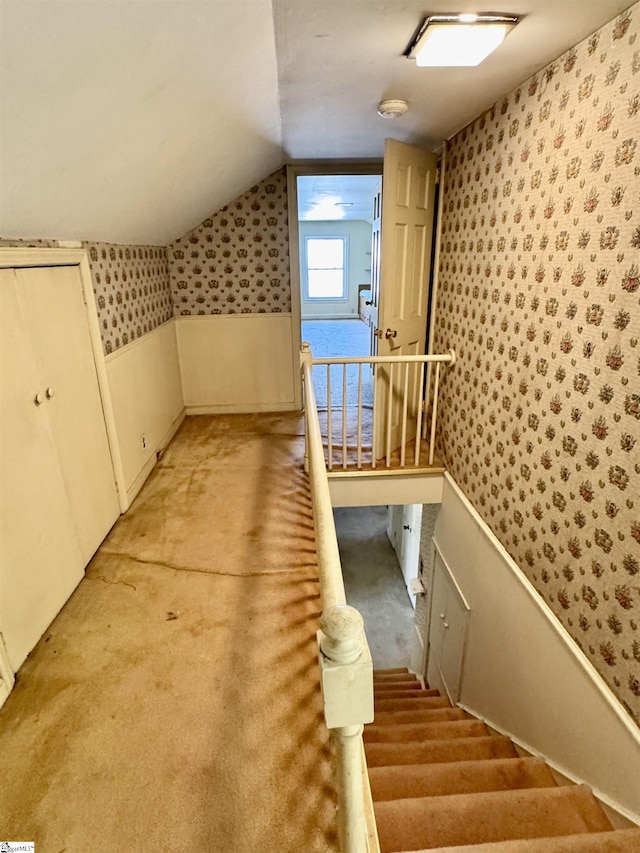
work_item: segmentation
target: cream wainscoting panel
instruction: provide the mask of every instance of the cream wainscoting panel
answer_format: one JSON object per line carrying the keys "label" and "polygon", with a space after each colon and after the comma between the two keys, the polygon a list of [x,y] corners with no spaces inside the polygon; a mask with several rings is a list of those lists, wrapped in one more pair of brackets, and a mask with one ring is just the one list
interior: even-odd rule
{"label": "cream wainscoting panel", "polygon": [[184,418],[184,410],[175,326],[175,321],[171,320],[136,341],[106,357],[106,368],[129,505],[135,497],[156,462],[158,452],[162,450],[173,436]]}
{"label": "cream wainscoting panel", "polygon": [[469,631],[463,668],[459,703],[517,741],[528,751],[544,755],[554,767],[572,779],[588,782],[600,798],[624,811],[632,819],[640,819],[640,732],[588,659],[584,656],[449,475],[446,474],[442,501],[433,539],[470,608]]}
{"label": "cream wainscoting panel", "polygon": [[292,319],[290,314],[212,315],[180,317],[176,319],[177,337],[185,405],[188,414],[239,413],[294,410],[295,406],[294,383],[299,381],[299,373],[292,357],[293,346]]}

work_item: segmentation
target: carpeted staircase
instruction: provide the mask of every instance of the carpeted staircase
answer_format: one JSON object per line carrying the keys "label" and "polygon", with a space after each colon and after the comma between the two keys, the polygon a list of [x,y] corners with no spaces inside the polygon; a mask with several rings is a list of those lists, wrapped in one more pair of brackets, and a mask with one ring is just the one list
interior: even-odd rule
{"label": "carpeted staircase", "polygon": [[540,758],[520,757],[511,739],[492,733],[486,725],[452,704],[436,690],[423,689],[419,681],[404,668],[374,672],[375,721],[365,727],[364,742],[380,843],[381,853],[399,853],[403,851],[445,850],[449,853],[636,853],[640,850],[640,828],[616,830],[586,785],[557,785],[550,768]]}

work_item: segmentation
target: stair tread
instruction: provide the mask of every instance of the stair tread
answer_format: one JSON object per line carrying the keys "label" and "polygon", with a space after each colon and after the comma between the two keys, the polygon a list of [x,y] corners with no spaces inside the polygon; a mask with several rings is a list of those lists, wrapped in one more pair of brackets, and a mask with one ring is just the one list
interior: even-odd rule
{"label": "stair tread", "polygon": [[406,680],[417,679],[417,676],[413,673],[405,671],[406,672],[374,673],[373,677],[374,683],[391,683],[398,680]]}
{"label": "stair tread", "polygon": [[378,682],[374,682],[374,692],[379,692],[384,693],[390,690],[400,690],[415,689],[422,690],[422,686],[416,678],[415,680],[394,680]]}
{"label": "stair tread", "polygon": [[377,801],[463,793],[498,790],[517,789],[528,787],[554,787],[556,783],[550,770],[544,761],[538,758],[527,757],[454,762],[433,764],[369,767],[369,776],[373,800]]}
{"label": "stair tread", "polygon": [[408,765],[415,764],[441,763],[454,761],[517,757],[515,747],[509,738],[499,735],[488,735],[465,738],[458,738],[396,744],[392,743],[365,743],[365,752],[368,766]]}
{"label": "stair tread", "polygon": [[432,689],[424,690],[419,686],[414,688],[406,688],[388,689],[381,691],[374,689],[374,706],[377,701],[387,701],[391,699],[413,699],[432,698],[441,697],[439,691]]}
{"label": "stair tread", "polygon": [[488,735],[489,731],[485,723],[479,720],[469,719],[458,720],[412,723],[404,723],[376,725],[375,721],[364,728],[364,742],[377,742],[398,743],[459,737],[467,737]]}
{"label": "stair tread", "polygon": [[374,711],[384,711],[407,710],[434,707],[452,707],[449,701],[446,697],[438,696],[433,696],[427,694],[417,697],[397,697],[381,699],[377,698],[374,704]]}
{"label": "stair tread", "polygon": [[[619,830],[532,839],[523,839],[475,845],[454,846],[431,848],[428,853],[637,853],[640,848],[640,828]],[[414,853],[427,853],[424,848]]]}
{"label": "stair tread", "polygon": [[469,713],[459,708],[448,705],[444,707],[438,707],[408,710],[404,711],[377,711],[376,710],[373,725],[393,725],[407,723],[437,721],[435,720],[474,719]]}
{"label": "stair tread", "polygon": [[408,667],[400,667],[398,668],[394,668],[376,669],[372,672],[374,677],[394,674],[401,673],[409,673]]}
{"label": "stair tread", "polygon": [[602,809],[587,786],[572,786],[552,787],[446,795],[434,797],[413,798],[375,802],[374,807],[380,840],[381,852],[492,843],[515,839],[549,837],[611,830],[612,826]]}

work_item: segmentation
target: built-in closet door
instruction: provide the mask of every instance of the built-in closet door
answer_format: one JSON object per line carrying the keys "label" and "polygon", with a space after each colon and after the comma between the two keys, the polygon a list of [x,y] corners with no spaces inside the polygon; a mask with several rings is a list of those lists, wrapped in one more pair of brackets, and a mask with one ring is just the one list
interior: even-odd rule
{"label": "built-in closet door", "polygon": [[81,579],[84,567],[50,425],[43,408],[46,404],[46,390],[39,376],[39,365],[32,345],[27,316],[19,296],[15,270],[0,269],[0,340],[2,408],[0,440],[1,491],[0,512],[0,625],[11,666],[17,670]]}
{"label": "built-in closet door", "polygon": [[39,267],[0,270],[2,406],[0,518],[0,627],[12,667],[16,671],[81,580],[84,568],[120,513],[79,271],[77,266]]}
{"label": "built-in closet door", "polygon": [[88,324],[79,269],[76,265],[19,269],[15,271],[21,297],[29,307],[29,323],[35,342],[41,380],[47,395],[46,411],[50,421],[84,564],[88,563],[119,515],[119,506]]}

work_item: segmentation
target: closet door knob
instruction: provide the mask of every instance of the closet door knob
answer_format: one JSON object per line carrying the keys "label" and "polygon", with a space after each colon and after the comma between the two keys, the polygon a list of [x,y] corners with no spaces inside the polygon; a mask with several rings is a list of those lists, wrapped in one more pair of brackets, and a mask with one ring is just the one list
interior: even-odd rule
{"label": "closet door knob", "polygon": [[42,393],[38,392],[35,396],[34,398],[34,402],[37,406],[41,405],[44,401],[44,397]]}
{"label": "closet door knob", "polygon": [[54,393],[55,393],[53,388],[50,387],[46,389],[46,395],[48,399],[50,399],[54,397]]}

